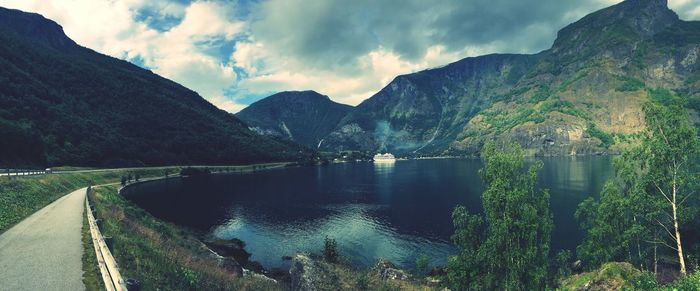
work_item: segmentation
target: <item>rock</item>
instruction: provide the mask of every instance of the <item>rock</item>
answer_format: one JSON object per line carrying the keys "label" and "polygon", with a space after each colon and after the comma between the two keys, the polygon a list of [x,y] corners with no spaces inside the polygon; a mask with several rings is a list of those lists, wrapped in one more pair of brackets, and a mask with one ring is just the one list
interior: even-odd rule
{"label": "rock", "polygon": [[282,256],[282,260],[287,261],[294,259],[290,256]]}
{"label": "rock", "polygon": [[306,253],[297,253],[292,260],[292,264],[289,271],[291,283],[291,290],[302,290],[306,291],[313,290],[324,290],[328,287],[337,286],[334,279],[335,277],[326,264],[318,260],[316,260]]}
{"label": "rock", "polygon": [[204,242],[209,248],[218,254],[224,257],[232,257],[238,262],[242,264],[246,264],[249,260],[251,254],[245,251],[245,243],[238,239],[225,240],[217,239],[205,240]]}
{"label": "rock", "polygon": [[382,280],[406,280],[410,278],[407,272],[397,268],[394,264],[384,259],[379,259],[375,267],[377,271],[378,277]]}
{"label": "rock", "polygon": [[256,278],[261,279],[277,284],[279,282],[278,281],[263,274],[257,273],[244,268],[243,267],[242,272],[243,276],[246,277]]}
{"label": "rock", "polygon": [[583,268],[581,260],[577,260],[571,264],[571,268],[572,272],[577,273],[581,272]]}

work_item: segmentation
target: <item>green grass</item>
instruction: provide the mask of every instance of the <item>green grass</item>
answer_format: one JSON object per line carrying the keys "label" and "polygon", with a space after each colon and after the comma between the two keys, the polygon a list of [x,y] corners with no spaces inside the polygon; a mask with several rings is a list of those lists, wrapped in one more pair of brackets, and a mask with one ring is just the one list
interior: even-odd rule
{"label": "green grass", "polygon": [[642,89],[645,87],[645,83],[642,81],[638,79],[632,77],[624,76],[618,76],[617,78],[623,83],[614,89],[617,91],[622,92],[628,92],[637,91]]}
{"label": "green grass", "polygon": [[195,235],[180,227],[158,220],[142,209],[117,194],[115,186],[97,187],[91,197],[96,210],[96,216],[103,220],[103,235],[113,237],[114,247],[113,254],[124,278],[135,278],[141,282],[142,290],[279,290],[282,286],[262,279],[247,277],[238,278],[218,265],[216,261],[210,257],[209,251],[196,239]]}
{"label": "green grass", "polygon": [[87,217],[84,212],[83,219],[82,239],[84,251],[82,259],[83,269],[84,272],[83,277],[83,282],[85,285],[87,291],[98,291],[105,290],[104,286],[97,262],[96,256],[88,223]]}
{"label": "green grass", "polygon": [[546,100],[552,93],[549,87],[545,85],[540,85],[542,86],[539,86],[538,90],[531,98],[529,102],[535,104]]}
{"label": "green grass", "polygon": [[632,288],[632,281],[635,280],[642,275],[642,272],[636,269],[630,263],[623,263],[614,262],[604,264],[598,269],[588,272],[571,276],[563,280],[558,290],[584,290],[585,286],[590,286],[588,290],[627,290],[624,288]]}
{"label": "green grass", "polygon": [[658,87],[658,88],[648,90],[648,94],[651,100],[654,102],[658,104],[665,105],[669,105],[674,99],[675,98],[672,92],[666,89]]}
{"label": "green grass", "polygon": [[119,170],[104,172],[69,173],[14,177],[0,177],[0,233],[5,231],[28,216],[59,198],[75,190],[86,186],[90,184],[95,184],[111,183],[120,181],[121,176],[127,174],[127,172],[138,173],[143,178],[157,176],[162,176],[164,170],[143,169],[139,170]]}

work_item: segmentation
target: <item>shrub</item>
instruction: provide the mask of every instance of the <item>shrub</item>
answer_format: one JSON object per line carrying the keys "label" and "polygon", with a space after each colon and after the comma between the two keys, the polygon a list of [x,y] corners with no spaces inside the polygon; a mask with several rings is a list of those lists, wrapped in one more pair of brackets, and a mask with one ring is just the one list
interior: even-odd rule
{"label": "shrub", "polygon": [[656,103],[664,105],[669,105],[673,101],[674,97],[671,91],[670,91],[666,89],[657,87],[657,88],[649,90],[648,94],[651,100]]}
{"label": "shrub", "polygon": [[210,172],[207,168],[203,169],[190,167],[185,167],[187,168],[183,168],[180,173],[181,176],[200,176],[210,174]]}
{"label": "shrub", "polygon": [[429,265],[430,261],[429,257],[425,254],[422,254],[417,257],[415,261],[416,267],[416,272],[421,275],[426,273]]}
{"label": "shrub", "polygon": [[630,77],[625,76],[621,76],[617,78],[622,81],[624,82],[619,86],[615,88],[616,91],[625,92],[636,91],[641,89],[645,87],[645,83],[642,81],[638,79]]}
{"label": "shrub", "polygon": [[591,136],[596,138],[600,140],[602,144],[601,144],[604,148],[608,148],[613,142],[613,137],[612,135],[605,132],[596,127],[597,126],[593,123],[589,123],[587,130],[587,133]]}
{"label": "shrub", "polygon": [[339,256],[339,254],[337,250],[337,244],[336,240],[328,237],[325,238],[325,239],[323,252],[325,260],[329,262],[334,263],[338,262]]}

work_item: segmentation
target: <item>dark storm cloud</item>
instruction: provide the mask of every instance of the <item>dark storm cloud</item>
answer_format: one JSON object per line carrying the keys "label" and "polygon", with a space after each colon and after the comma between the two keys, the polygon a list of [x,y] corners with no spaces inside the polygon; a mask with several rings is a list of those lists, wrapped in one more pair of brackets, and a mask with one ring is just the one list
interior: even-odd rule
{"label": "dark storm cloud", "polygon": [[450,52],[460,52],[470,48],[477,49],[487,47],[494,52],[536,52],[550,46],[558,29],[586,14],[611,4],[593,0],[572,1],[552,0],[471,0],[467,1],[453,0],[438,1],[408,0],[375,1],[365,0],[350,1],[334,0],[310,1],[306,0],[273,0],[260,3],[252,17],[252,34],[258,39],[278,51],[305,62],[311,66],[328,69],[340,69],[352,74],[360,70],[355,70],[357,58],[381,47],[391,50],[406,60],[413,61],[423,58],[429,46],[442,45]]}

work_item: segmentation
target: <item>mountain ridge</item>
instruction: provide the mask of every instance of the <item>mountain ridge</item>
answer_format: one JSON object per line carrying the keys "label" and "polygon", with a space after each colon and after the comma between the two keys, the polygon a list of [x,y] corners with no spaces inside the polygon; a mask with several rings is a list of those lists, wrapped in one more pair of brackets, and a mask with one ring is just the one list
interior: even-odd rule
{"label": "mountain ridge", "polygon": [[675,12],[668,9],[666,0],[628,0],[592,13],[562,28],[551,48],[536,54],[496,54],[466,58],[442,67],[399,76],[378,92],[353,109],[324,140],[322,150],[359,149],[369,151],[391,151],[411,155],[476,154],[486,140],[518,141],[531,155],[556,155],[587,154],[618,151],[643,129],[643,117],[639,113],[643,102],[659,99],[659,95],[685,98],[693,106],[698,105],[698,68],[697,55],[700,48],[700,22],[680,20]]}
{"label": "mountain ridge", "polygon": [[289,142],[259,136],[248,130],[245,124],[233,115],[217,108],[193,91],[128,62],[100,54],[78,45],[65,35],[60,25],[37,14],[0,8],[0,76],[0,133],[6,138],[0,141],[0,164],[11,166],[73,165],[80,166],[128,166],[199,163],[204,164],[243,163],[266,161],[292,160],[313,155],[309,150]]}
{"label": "mountain ridge", "polygon": [[252,104],[235,115],[241,119],[249,125],[252,130],[260,134],[282,137],[313,148],[318,147],[320,140],[336,126],[339,121],[353,106],[333,102],[328,96],[320,94],[314,91],[286,91],[271,95]]}

